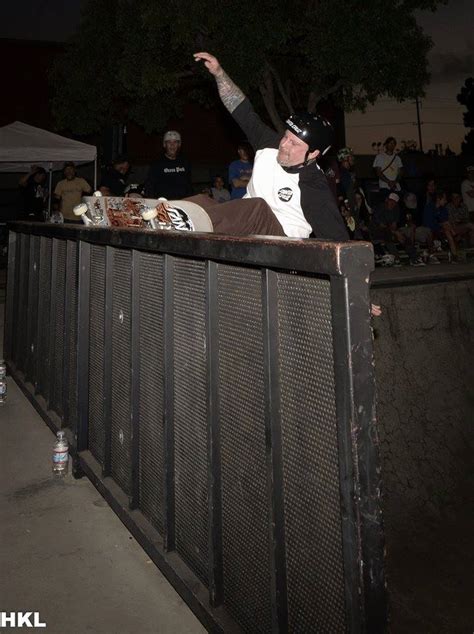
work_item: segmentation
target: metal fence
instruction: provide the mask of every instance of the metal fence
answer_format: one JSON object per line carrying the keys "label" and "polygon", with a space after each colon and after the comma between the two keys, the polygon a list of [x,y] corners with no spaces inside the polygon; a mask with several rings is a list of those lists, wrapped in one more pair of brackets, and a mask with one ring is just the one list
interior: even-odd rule
{"label": "metal fence", "polygon": [[369,244],[177,234],[14,223],[10,227],[5,342],[5,354],[11,373],[53,429],[68,428],[73,447],[76,476],[84,471],[210,631],[281,632],[384,632],[386,615],[377,441],[375,427],[374,375],[368,280],[374,259]]}

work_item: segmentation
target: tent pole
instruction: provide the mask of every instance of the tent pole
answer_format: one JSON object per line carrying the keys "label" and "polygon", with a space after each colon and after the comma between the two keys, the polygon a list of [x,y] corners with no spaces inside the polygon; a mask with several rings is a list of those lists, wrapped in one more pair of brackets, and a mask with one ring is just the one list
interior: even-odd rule
{"label": "tent pole", "polygon": [[47,221],[49,221],[51,216],[51,206],[52,190],[51,192],[52,186],[52,163],[50,163],[49,170],[49,181],[48,202],[48,214],[46,220]]}

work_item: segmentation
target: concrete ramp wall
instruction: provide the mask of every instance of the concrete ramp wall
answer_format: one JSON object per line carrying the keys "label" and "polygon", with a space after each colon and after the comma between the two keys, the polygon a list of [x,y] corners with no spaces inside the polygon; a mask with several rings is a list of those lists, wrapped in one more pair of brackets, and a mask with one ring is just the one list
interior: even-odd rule
{"label": "concrete ramp wall", "polygon": [[[420,279],[422,283],[407,285],[372,285],[371,300],[382,305],[383,315],[375,321],[375,347],[377,394],[377,422],[379,434],[383,489],[382,501],[386,544],[386,573],[390,599],[390,632],[408,634],[468,631],[472,623],[472,555],[473,507],[474,349],[474,282],[472,278],[453,279],[453,267],[443,267],[450,278],[440,276],[437,281]],[[421,277],[430,272],[422,270]]]}

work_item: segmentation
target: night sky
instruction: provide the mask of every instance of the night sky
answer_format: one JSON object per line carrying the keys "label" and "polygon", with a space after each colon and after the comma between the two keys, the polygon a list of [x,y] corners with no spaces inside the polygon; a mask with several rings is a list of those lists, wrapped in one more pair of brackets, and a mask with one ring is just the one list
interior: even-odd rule
{"label": "night sky", "polygon": [[[462,107],[456,102],[456,96],[467,77],[474,75],[474,33],[472,27],[472,0],[450,0],[446,6],[442,6],[436,13],[426,12],[419,13],[419,22],[434,41],[435,45],[429,57],[432,75],[432,82],[422,103],[421,119],[423,123],[422,130],[424,150],[429,149],[436,143],[449,144],[454,151],[459,151],[461,141],[467,131],[462,124]],[[55,41],[67,39],[74,31],[79,21],[81,0],[26,0],[2,6],[1,38],[37,39]],[[409,103],[401,104],[382,98],[364,114],[354,113],[346,116],[347,139],[357,152],[369,152],[372,141],[382,140],[391,133],[399,139],[418,138],[416,123],[416,111],[414,105]]]}

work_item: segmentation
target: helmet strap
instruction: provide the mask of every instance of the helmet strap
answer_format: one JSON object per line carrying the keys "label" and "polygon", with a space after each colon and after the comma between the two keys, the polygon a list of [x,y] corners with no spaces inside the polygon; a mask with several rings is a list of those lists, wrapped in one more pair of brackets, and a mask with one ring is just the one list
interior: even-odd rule
{"label": "helmet strap", "polygon": [[316,161],[316,158],[315,158],[308,160],[308,157],[310,153],[311,153],[309,149],[308,150],[305,155],[305,159],[304,159],[303,163],[293,166],[283,167],[282,165],[282,169],[288,173],[297,173],[303,168],[312,163]]}

